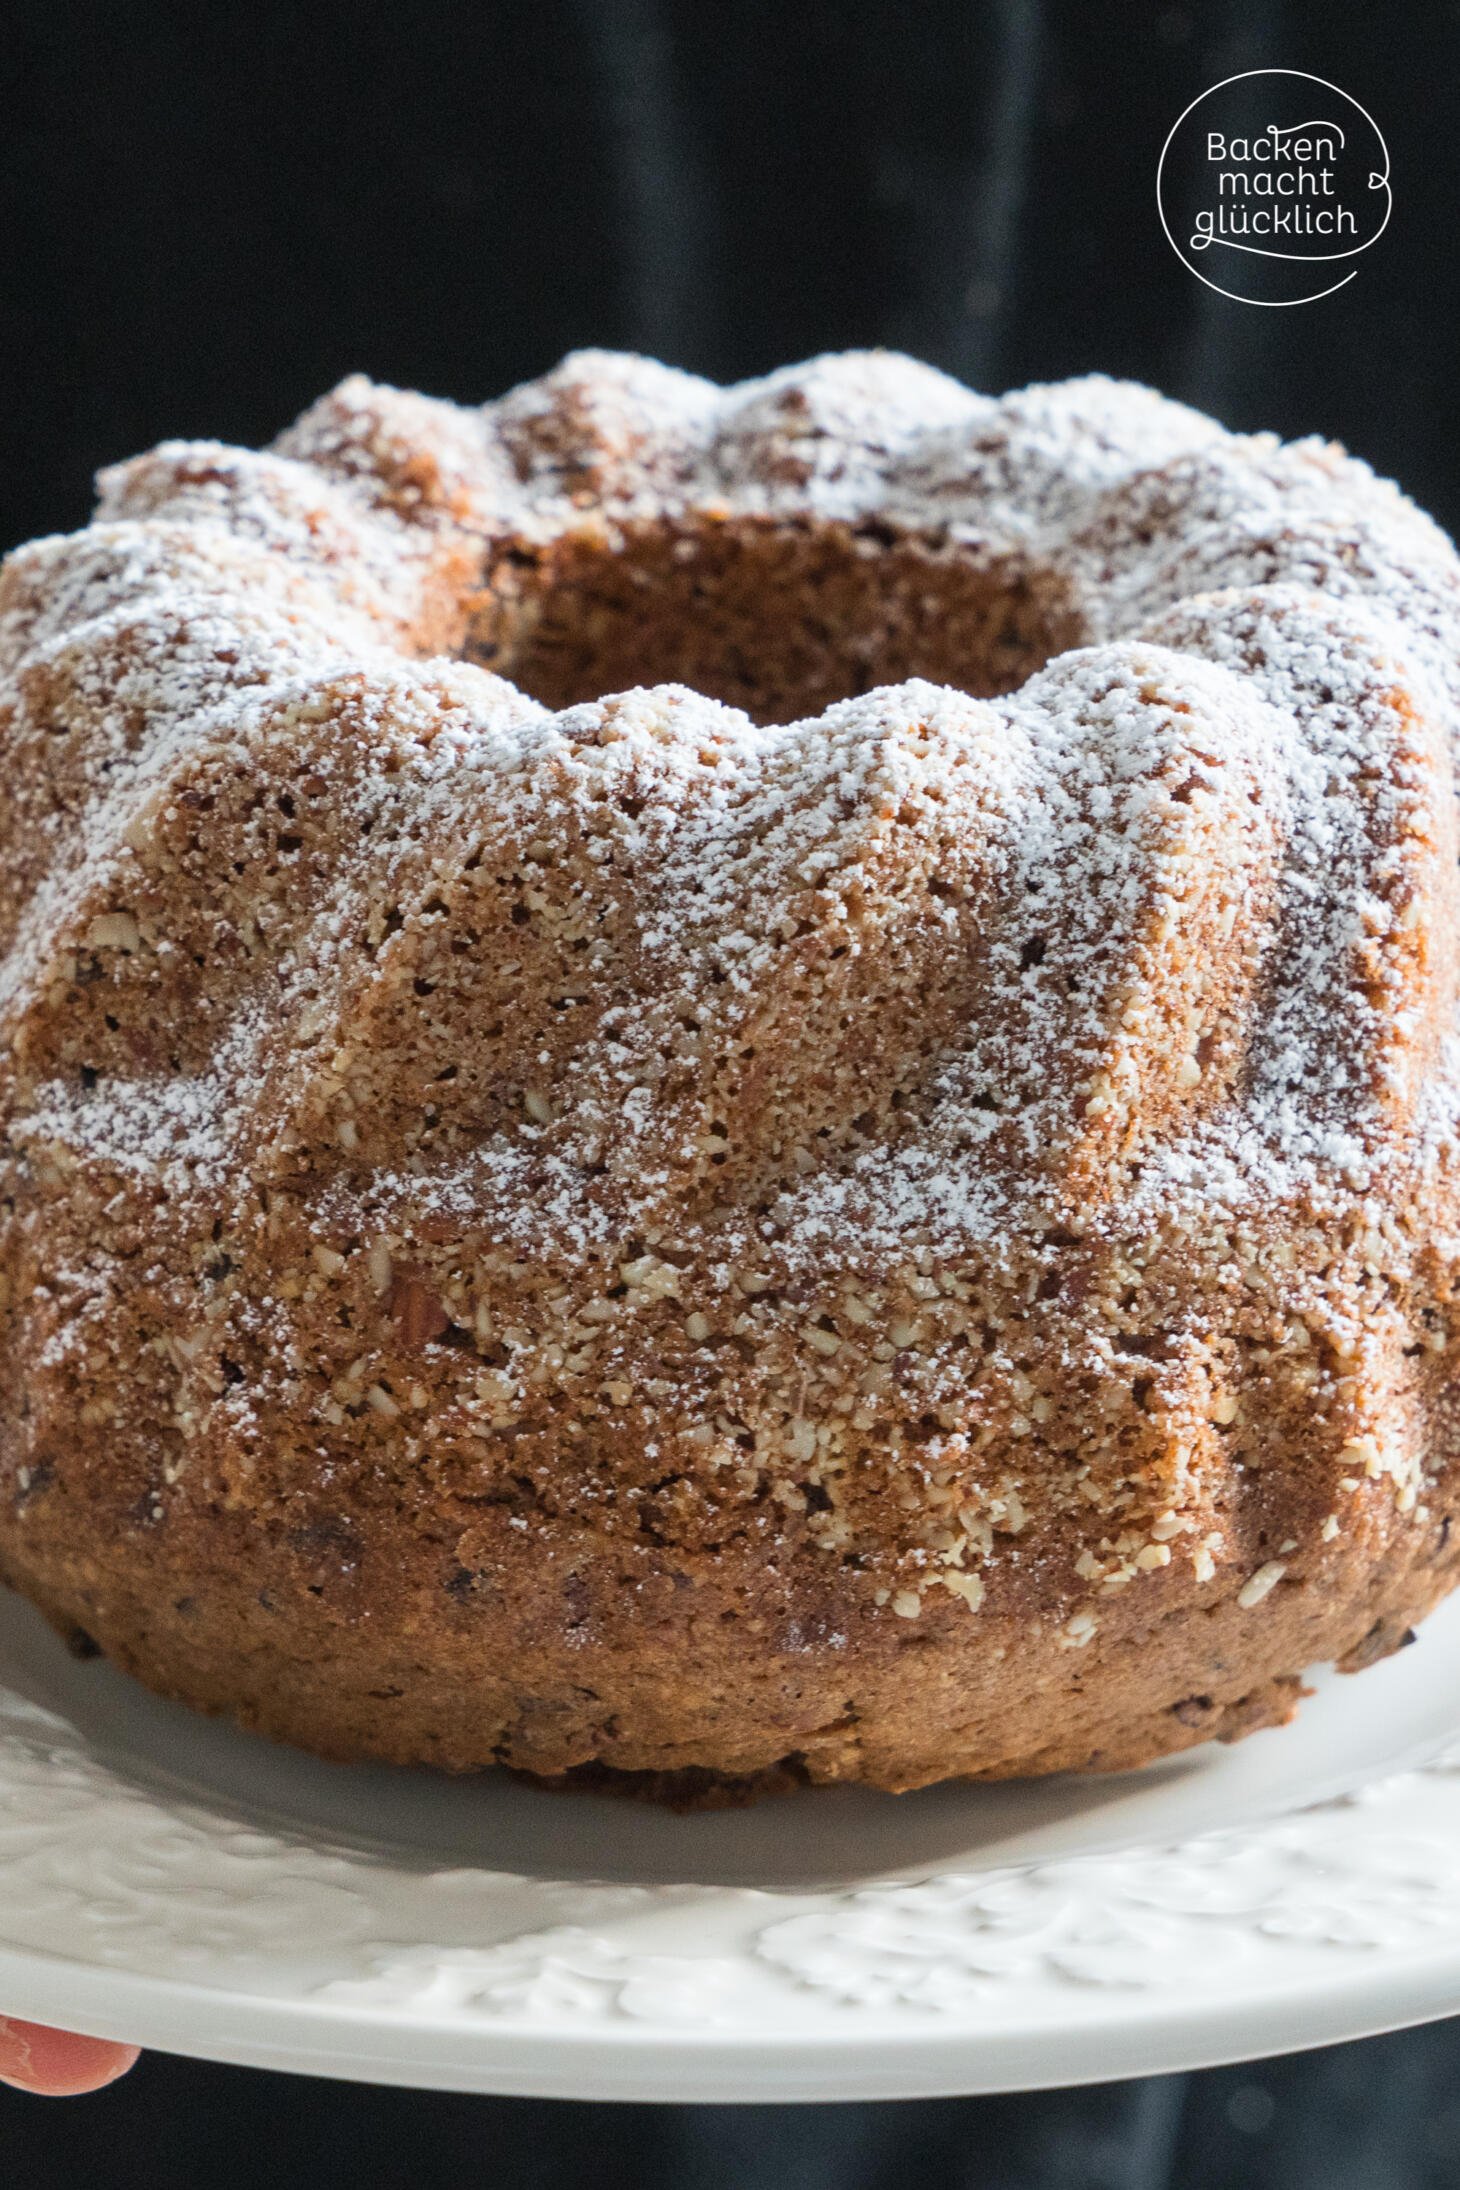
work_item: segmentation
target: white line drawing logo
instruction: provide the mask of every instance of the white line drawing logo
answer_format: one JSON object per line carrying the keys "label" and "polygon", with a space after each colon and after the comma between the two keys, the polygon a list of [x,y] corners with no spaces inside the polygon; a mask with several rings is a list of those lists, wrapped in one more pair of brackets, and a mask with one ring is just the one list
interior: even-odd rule
{"label": "white line drawing logo", "polygon": [[1158,162],[1156,188],[1161,226],[1178,257],[1205,286],[1233,300],[1275,309],[1315,301],[1348,285],[1359,270],[1351,265],[1335,279],[1314,272],[1356,258],[1382,236],[1392,213],[1389,152],[1382,134],[1365,107],[1328,80],[1295,69],[1250,70],[1224,79],[1190,102],[1168,134]]}

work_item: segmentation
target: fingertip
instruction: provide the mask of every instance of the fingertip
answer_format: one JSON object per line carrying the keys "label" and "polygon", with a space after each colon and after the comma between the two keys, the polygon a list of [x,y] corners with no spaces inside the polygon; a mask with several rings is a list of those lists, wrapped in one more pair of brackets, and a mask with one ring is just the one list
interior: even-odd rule
{"label": "fingertip", "polygon": [[12,2018],[0,2018],[0,2082],[38,2096],[71,2097],[101,2090],[127,2072],[140,2056],[138,2047],[85,2037]]}

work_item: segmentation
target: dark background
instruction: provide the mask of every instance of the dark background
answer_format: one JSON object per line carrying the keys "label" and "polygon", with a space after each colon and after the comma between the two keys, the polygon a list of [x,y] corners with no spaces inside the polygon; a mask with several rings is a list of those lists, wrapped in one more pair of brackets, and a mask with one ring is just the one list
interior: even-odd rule
{"label": "dark background", "polygon": [[[932,0],[487,0],[414,9],[408,0],[275,0],[229,8],[4,0],[0,24],[0,543],[84,522],[93,468],[171,434],[261,442],[348,370],[468,401],[492,396],[581,343],[636,347],[722,379],[752,374],[822,349],[882,342],[905,348],[989,390],[1096,368],[1145,379],[1240,426],[1337,435],[1460,529],[1454,256],[1460,217],[1460,8],[1414,0],[1185,0]],[[1396,213],[1341,295],[1293,311],[1237,306],[1199,285],[1167,246],[1155,216],[1154,171],[1164,137],[1188,101],[1228,73],[1270,64],[1327,75],[1372,111],[1391,148]]]}
{"label": "dark background", "polygon": [[[751,374],[820,349],[882,342],[906,348],[987,389],[1096,368],[1149,380],[1239,426],[1337,435],[1460,529],[1455,240],[1460,214],[1460,6],[1404,2],[976,0],[833,5],[824,0],[504,0],[421,9],[388,0],[206,7],[7,0],[0,8],[0,544],[85,522],[94,467],[173,433],[260,442],[348,369],[470,401],[492,395],[581,343],[634,346],[720,378]],[[156,2059],[105,2096],[57,2107],[0,2091],[0,2171],[25,2190],[213,2190],[236,2184],[603,2186],[603,2190],[902,2190],[1447,2190],[1460,2182],[1460,2025],[1255,2067],[1025,2099],[800,2109],[600,2108],[363,2090]],[[1188,101],[1230,72],[1295,67],[1332,79],[1371,111],[1391,147],[1393,224],[1341,295],[1295,311],[1242,307],[1197,284],[1164,242],[1153,201],[1160,144]]]}

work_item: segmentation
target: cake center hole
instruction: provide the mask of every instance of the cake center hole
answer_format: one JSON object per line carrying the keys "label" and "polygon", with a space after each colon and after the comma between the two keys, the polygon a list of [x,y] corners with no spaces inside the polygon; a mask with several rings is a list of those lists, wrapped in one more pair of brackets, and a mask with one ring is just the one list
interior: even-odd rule
{"label": "cake center hole", "polygon": [[554,710],[640,685],[677,682],[742,709],[760,723],[791,722],[878,686],[917,676],[985,697],[1016,689],[1051,656],[1083,641],[1085,634],[1065,588],[1047,569],[875,525],[841,526],[738,518],[717,522],[701,518],[621,528],[611,545],[586,529],[546,545],[513,542],[498,551],[486,573],[485,595],[464,651]]}

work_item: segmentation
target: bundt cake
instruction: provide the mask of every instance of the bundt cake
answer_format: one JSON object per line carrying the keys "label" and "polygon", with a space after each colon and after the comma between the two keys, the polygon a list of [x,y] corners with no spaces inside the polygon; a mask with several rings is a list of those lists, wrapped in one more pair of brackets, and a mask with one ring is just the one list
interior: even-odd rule
{"label": "bundt cake", "polygon": [[1093,377],[990,400],[900,356],[840,355],[728,389],[635,358],[591,352],[475,411],[349,379],[263,453],[176,441],[104,473],[93,524],[19,549],[0,578],[0,1161],[0,1572],[152,1687],[317,1751],[711,1796],[800,1778],[906,1789],[944,1778],[1119,1767],[1289,1716],[1313,1662],[1359,1667],[1396,1646],[1460,1574],[1460,1079],[1454,714],[1460,675],[1460,566],[1446,537],[1394,489],[1332,444],[1239,436],[1142,388]]}

